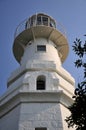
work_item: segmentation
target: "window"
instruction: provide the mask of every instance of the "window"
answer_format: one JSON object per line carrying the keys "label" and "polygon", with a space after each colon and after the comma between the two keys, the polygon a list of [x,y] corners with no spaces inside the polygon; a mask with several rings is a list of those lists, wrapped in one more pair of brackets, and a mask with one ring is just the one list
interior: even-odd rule
{"label": "window", "polygon": [[48,18],[46,17],[42,17],[43,21],[43,25],[49,26],[48,25]]}
{"label": "window", "polygon": [[38,16],[37,19],[37,25],[41,25],[41,16]]}
{"label": "window", "polygon": [[38,76],[37,81],[37,90],[45,90],[45,76]]}
{"label": "window", "polygon": [[56,28],[55,26],[55,22],[52,20],[50,20],[50,26]]}
{"label": "window", "polygon": [[46,51],[46,46],[44,45],[37,45],[37,51]]}
{"label": "window", "polygon": [[30,19],[26,21],[25,25],[25,29],[28,29],[30,26]]}
{"label": "window", "polygon": [[37,130],[47,130],[47,128],[43,127],[44,128],[40,127],[42,128],[39,127],[34,129]]}
{"label": "window", "polygon": [[35,25],[36,20],[35,22],[36,18],[34,16],[29,19],[30,27],[32,26],[36,26]]}

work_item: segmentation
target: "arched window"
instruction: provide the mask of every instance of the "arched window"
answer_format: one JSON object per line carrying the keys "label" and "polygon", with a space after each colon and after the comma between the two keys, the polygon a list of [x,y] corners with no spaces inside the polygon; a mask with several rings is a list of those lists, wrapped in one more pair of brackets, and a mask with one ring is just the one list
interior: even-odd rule
{"label": "arched window", "polygon": [[36,89],[39,90],[45,90],[45,76],[41,76],[43,75],[39,76],[38,77],[36,83]]}

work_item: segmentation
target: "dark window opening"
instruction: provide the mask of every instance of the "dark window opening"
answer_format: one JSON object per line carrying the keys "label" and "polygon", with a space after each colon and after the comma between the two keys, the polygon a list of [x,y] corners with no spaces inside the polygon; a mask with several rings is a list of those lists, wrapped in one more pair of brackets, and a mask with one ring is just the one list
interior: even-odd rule
{"label": "dark window opening", "polygon": [[45,90],[45,82],[41,80],[37,81],[37,90]]}
{"label": "dark window opening", "polygon": [[37,45],[37,51],[46,51],[46,46],[44,45]]}
{"label": "dark window opening", "polygon": [[38,16],[37,19],[37,24],[40,25],[41,23],[41,16]]}
{"label": "dark window opening", "polygon": [[37,79],[37,90],[45,90],[45,77],[43,76],[39,76]]}
{"label": "dark window opening", "polygon": [[46,130],[48,129],[44,127],[42,128],[38,128],[40,127],[34,129],[37,130]]}
{"label": "dark window opening", "polygon": [[29,46],[30,45],[33,43],[29,42]]}
{"label": "dark window opening", "polygon": [[46,17],[41,18],[43,19],[43,25],[49,26],[48,25],[48,18]]}

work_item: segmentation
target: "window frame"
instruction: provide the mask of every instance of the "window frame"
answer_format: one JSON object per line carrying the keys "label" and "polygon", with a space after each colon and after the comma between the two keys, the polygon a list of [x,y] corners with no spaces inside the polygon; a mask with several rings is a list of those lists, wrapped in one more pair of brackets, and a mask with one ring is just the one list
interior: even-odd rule
{"label": "window frame", "polygon": [[49,26],[48,25],[48,17],[43,16],[42,19],[43,25]]}
{"label": "window frame", "polygon": [[46,52],[46,45],[37,45],[37,52]]}

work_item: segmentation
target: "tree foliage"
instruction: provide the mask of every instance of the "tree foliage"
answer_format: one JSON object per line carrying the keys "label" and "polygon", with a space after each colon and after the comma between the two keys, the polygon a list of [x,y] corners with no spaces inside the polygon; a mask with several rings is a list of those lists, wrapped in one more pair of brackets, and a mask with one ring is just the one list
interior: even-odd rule
{"label": "tree foliage", "polygon": [[75,63],[75,67],[79,68],[83,68],[84,72],[83,70],[84,74],[83,72],[83,81],[82,81],[79,83],[78,84],[76,89],[75,90],[73,98],[74,99],[74,103],[70,106],[68,108],[71,113],[69,117],[65,117],[67,118],[65,119],[68,125],[68,127],[72,127],[75,126],[76,130],[86,130],[86,40],[84,43],[79,39],[76,38],[75,42],[74,40],[73,50],[77,56],[77,58],[75,62],[73,63]]}

